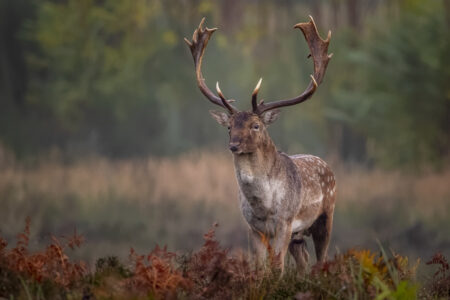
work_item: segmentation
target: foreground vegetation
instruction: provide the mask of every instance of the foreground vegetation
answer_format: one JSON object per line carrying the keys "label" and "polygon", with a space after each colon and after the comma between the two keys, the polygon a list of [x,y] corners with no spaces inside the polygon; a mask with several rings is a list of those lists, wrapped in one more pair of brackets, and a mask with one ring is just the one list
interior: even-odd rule
{"label": "foreground vegetation", "polygon": [[5,240],[0,237],[0,297],[15,299],[122,299],[126,298],[141,299],[288,299],[414,299],[418,297],[429,299],[445,298],[450,296],[450,277],[449,264],[444,256],[438,252],[427,264],[435,267],[435,274],[424,282],[418,282],[415,277],[416,271],[419,261],[411,263],[408,258],[395,253],[388,254],[382,249],[377,253],[366,250],[350,250],[324,263],[313,265],[308,275],[299,276],[291,266],[282,276],[272,268],[270,262],[263,268],[256,268],[243,253],[231,254],[229,250],[222,248],[215,237],[215,227],[204,235],[204,244],[199,250],[188,254],[177,254],[157,246],[146,255],[141,255],[131,248],[126,265],[114,256],[98,259],[93,269],[84,262],[72,260],[66,252],[82,245],[83,238],[75,232],[71,237],[59,239],[52,236],[52,242],[43,250],[30,252],[30,219],[27,219],[24,231],[18,235],[16,246],[9,249]]}

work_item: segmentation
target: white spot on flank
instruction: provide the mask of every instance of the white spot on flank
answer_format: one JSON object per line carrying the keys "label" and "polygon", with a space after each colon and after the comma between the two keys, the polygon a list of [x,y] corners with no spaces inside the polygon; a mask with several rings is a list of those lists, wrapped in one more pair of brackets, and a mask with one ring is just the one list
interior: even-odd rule
{"label": "white spot on flank", "polygon": [[323,194],[316,200],[308,203],[308,205],[314,204],[322,202],[323,198]]}

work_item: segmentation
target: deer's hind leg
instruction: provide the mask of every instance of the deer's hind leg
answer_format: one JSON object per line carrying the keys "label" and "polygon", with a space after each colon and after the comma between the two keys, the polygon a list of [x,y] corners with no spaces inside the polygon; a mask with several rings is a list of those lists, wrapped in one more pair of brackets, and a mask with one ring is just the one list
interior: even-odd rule
{"label": "deer's hind leg", "polygon": [[295,234],[294,233],[292,239],[290,242],[289,246],[289,250],[292,256],[293,256],[297,266],[298,271],[301,275],[306,273],[308,268],[309,254],[307,250],[307,244],[302,234],[298,233]]}
{"label": "deer's hind leg", "polygon": [[330,210],[330,211],[322,213],[312,225],[309,230],[313,238],[317,262],[324,262],[327,257],[327,253],[330,240],[333,222],[333,215],[334,209]]}

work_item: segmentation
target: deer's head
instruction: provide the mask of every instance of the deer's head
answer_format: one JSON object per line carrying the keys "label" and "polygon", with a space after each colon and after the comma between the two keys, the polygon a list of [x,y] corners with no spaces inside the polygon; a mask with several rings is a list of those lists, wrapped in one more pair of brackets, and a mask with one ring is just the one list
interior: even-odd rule
{"label": "deer's head", "polygon": [[308,44],[314,64],[314,75],[311,75],[311,80],[308,86],[304,92],[295,98],[270,102],[266,104],[263,100],[257,103],[257,96],[261,85],[262,79],[260,79],[252,94],[252,109],[247,111],[239,111],[232,104],[233,100],[226,98],[221,91],[218,82],[216,85],[217,96],[207,87],[201,71],[201,67],[204,51],[211,36],[217,29],[202,28],[205,19],[203,18],[198,28],[195,30],[191,41],[185,38],[186,42],[190,48],[194,61],[196,71],[197,83],[202,93],[213,103],[225,109],[227,111],[210,111],[211,114],[218,123],[228,128],[230,137],[229,146],[230,150],[236,154],[247,154],[252,153],[264,146],[270,138],[267,131],[267,126],[276,120],[278,116],[280,107],[295,105],[300,103],[308,99],[312,96],[323,79],[327,66],[332,54],[328,55],[327,52],[331,35],[331,31],[329,31],[327,39],[323,40],[319,35],[316,26],[311,15],[309,23],[298,23],[293,27],[301,30]]}

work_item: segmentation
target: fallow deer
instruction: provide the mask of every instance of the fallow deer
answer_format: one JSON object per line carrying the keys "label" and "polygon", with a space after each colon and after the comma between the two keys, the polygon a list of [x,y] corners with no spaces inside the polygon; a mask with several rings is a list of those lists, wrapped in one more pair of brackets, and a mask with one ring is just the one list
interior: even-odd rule
{"label": "fallow deer", "polygon": [[239,111],[232,105],[233,101],[226,98],[216,83],[217,96],[206,86],[201,69],[204,51],[211,36],[216,29],[203,28],[204,18],[194,33],[191,41],[185,38],[193,56],[197,82],[201,92],[213,103],[227,110],[227,112],[209,111],[214,119],[220,124],[228,128],[229,136],[229,148],[233,154],[236,175],[239,186],[239,196],[242,213],[249,226],[257,257],[259,261],[266,256],[267,248],[261,236],[272,241],[272,249],[278,259],[276,264],[283,272],[285,255],[289,249],[295,260],[299,271],[303,273],[307,266],[309,256],[304,237],[311,235],[314,243],[317,261],[322,262],[326,259],[332,226],[336,192],[335,178],[329,166],[320,158],[310,155],[288,155],[277,150],[267,131],[267,126],[276,120],[279,113],[278,108],[298,104],[310,98],[322,81],[329,61],[332,55],[327,53],[331,34],[324,40],[320,37],[313,19],[310,17],[310,22],[296,24],[293,28],[300,28],[308,44],[314,64],[314,73],[308,86],[302,94],[294,98],[266,103],[262,100],[257,104],[257,96],[261,83],[261,78],[253,91],[251,101],[252,109],[248,111]]}

